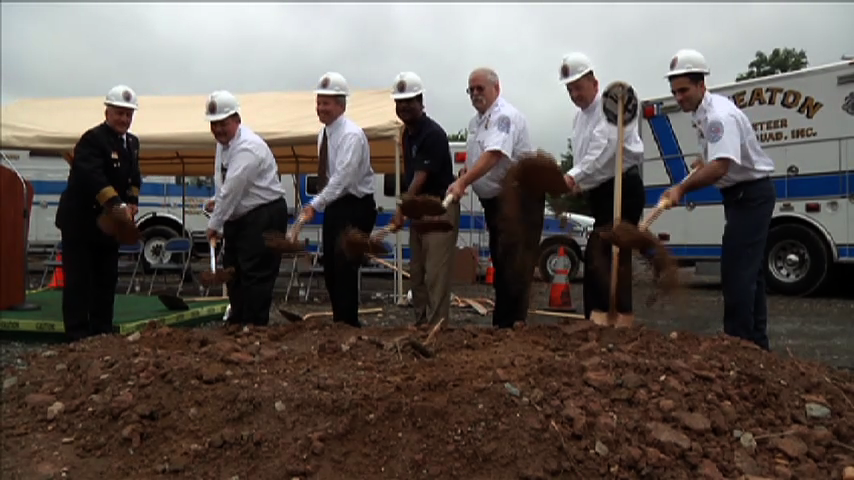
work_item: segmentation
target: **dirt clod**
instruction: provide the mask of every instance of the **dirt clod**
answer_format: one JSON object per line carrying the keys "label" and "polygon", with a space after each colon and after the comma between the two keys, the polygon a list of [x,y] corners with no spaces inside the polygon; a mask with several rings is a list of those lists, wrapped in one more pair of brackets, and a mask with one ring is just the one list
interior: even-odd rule
{"label": "dirt clod", "polygon": [[[705,478],[845,478],[854,456],[849,446],[854,439],[854,414],[844,393],[854,391],[852,374],[761,351],[729,337],[701,337],[681,332],[676,339],[639,327],[625,329],[579,328],[579,324],[529,325],[522,329],[498,331],[482,327],[446,328],[430,345],[431,357],[419,354],[408,342],[424,340],[425,332],[403,328],[365,328],[359,331],[329,322],[308,322],[263,328],[233,329],[148,329],[134,343],[121,336],[106,336],[55,348],[56,355],[29,354],[25,368],[10,368],[5,377],[18,377],[17,385],[2,392],[2,478],[57,478],[63,472],[77,479],[123,478],[127,480],[169,478],[219,479],[344,478],[353,480],[395,478],[453,479],[586,478],[658,479]],[[820,403],[833,413],[827,417],[805,415],[806,403]]]}

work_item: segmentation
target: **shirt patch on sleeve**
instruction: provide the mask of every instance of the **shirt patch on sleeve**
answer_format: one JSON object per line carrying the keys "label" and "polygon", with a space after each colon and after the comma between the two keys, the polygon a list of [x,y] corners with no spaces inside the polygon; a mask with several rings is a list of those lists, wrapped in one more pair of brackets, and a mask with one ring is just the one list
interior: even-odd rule
{"label": "shirt patch on sleeve", "polygon": [[710,121],[707,127],[707,138],[710,143],[716,143],[720,141],[723,137],[724,133],[724,128],[723,123],[719,120],[715,119]]}
{"label": "shirt patch on sleeve", "polygon": [[503,115],[498,118],[496,125],[497,131],[507,134],[510,132],[511,125],[511,121],[508,116]]}

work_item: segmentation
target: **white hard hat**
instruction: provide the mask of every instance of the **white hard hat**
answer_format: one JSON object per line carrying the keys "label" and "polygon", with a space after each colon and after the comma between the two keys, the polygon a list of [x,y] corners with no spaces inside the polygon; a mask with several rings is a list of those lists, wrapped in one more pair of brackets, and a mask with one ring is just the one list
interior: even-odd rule
{"label": "white hard hat", "polygon": [[395,100],[399,100],[412,98],[424,93],[425,92],[421,78],[416,74],[412,72],[402,72],[396,76],[393,84],[391,97]]}
{"label": "white hard hat", "polygon": [[138,108],[138,101],[137,96],[131,88],[125,85],[117,85],[108,92],[105,98],[104,104],[112,106],[137,110]]}
{"label": "white hard hat", "polygon": [[564,56],[560,68],[560,76],[559,80],[564,84],[566,84],[574,82],[593,70],[593,65],[589,58],[584,54],[579,52],[574,52]]}
{"label": "white hard hat", "polygon": [[207,121],[214,122],[224,119],[234,114],[239,114],[239,103],[234,95],[227,91],[222,90],[211,93],[206,103],[206,117]]}
{"label": "white hard hat", "polygon": [[341,95],[345,96],[349,95],[349,88],[346,79],[340,74],[336,72],[327,72],[322,76],[318,82],[317,87],[314,93],[318,95],[332,95],[337,96]]}
{"label": "white hard hat", "polygon": [[693,73],[701,73],[705,75],[709,75],[709,69],[705,58],[700,52],[690,49],[684,49],[677,51],[671,60],[669,67],[669,71],[666,78],[678,75]]}

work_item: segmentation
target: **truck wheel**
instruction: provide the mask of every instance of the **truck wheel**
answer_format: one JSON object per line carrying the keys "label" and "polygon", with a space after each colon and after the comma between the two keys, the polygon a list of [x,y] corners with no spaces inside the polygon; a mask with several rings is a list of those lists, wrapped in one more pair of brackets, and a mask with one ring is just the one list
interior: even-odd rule
{"label": "truck wheel", "polygon": [[570,263],[569,280],[574,280],[578,275],[581,264],[576,248],[570,240],[564,239],[560,239],[562,240],[545,243],[541,246],[540,256],[538,261],[540,276],[545,281],[550,283],[554,275],[554,266],[557,260],[560,248],[563,246]]}
{"label": "truck wheel", "polygon": [[820,287],[828,276],[830,264],[830,254],[825,244],[817,234],[807,227],[796,224],[784,224],[771,229],[767,240],[765,270],[767,284],[772,291],[785,295],[794,296],[803,296],[808,295]]}
{"label": "truck wheel", "polygon": [[179,236],[176,231],[168,227],[160,225],[155,225],[144,230],[142,233],[144,245],[143,250],[143,265],[146,272],[148,273],[152,272],[151,265],[157,263],[169,263],[172,259],[173,254],[164,252],[163,248],[168,240]]}

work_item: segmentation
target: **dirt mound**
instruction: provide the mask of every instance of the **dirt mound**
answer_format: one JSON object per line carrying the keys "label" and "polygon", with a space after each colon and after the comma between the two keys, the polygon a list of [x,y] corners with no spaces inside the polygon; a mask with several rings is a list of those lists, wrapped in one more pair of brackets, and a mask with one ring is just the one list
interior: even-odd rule
{"label": "dirt mound", "polygon": [[796,479],[842,478],[843,467],[854,464],[854,378],[849,374],[763,352],[738,340],[681,334],[668,336],[640,328],[624,330],[603,329],[586,322],[505,330],[470,327],[441,331],[431,347],[436,356],[427,359],[400,338],[408,334],[424,340],[426,331],[368,328],[359,331],[319,321],[246,330],[196,330],[154,329],[129,337],[104,337],[30,356],[25,369],[6,372],[2,409],[2,477],[12,479],[60,478],[83,479],[365,479],[402,478],[458,479],[639,478],[659,479],[736,478],[743,474]]}

